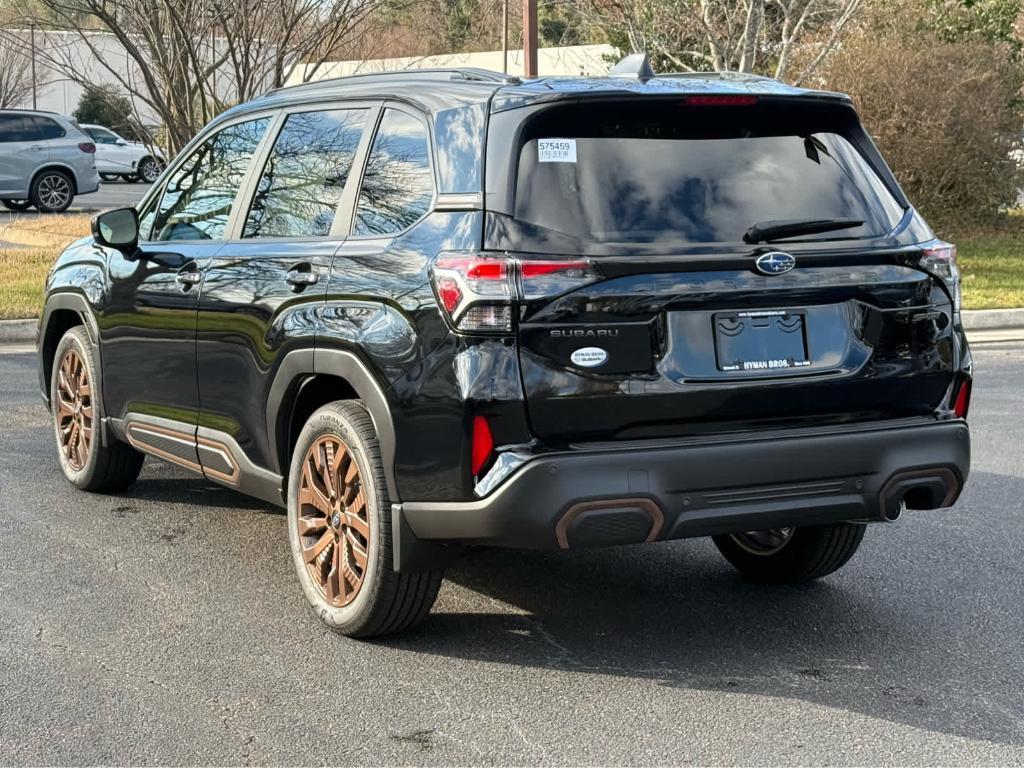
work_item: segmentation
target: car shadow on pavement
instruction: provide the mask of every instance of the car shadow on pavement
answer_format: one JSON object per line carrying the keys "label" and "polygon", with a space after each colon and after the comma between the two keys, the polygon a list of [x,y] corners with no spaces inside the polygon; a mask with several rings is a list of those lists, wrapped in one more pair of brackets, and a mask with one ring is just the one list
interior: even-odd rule
{"label": "car shadow on pavement", "polygon": [[[150,475],[142,477],[126,491],[115,495],[133,501],[174,502],[196,504],[205,507],[249,510],[273,515],[284,514],[284,509],[269,504],[259,499],[247,496],[199,477],[163,477]],[[181,472],[174,468],[173,472]],[[147,468],[151,462],[147,462]]]}
{"label": "car shadow on pavement", "polygon": [[[503,664],[654,681],[679,688],[793,698],[947,734],[1023,746],[1020,687],[1005,685],[1019,677],[1020,654],[1005,647],[1019,642],[1017,618],[977,631],[987,609],[947,603],[941,582],[951,578],[941,558],[885,553],[887,532],[901,526],[870,528],[863,548],[842,573],[815,583],[790,588],[745,583],[718,555],[709,539],[566,553],[476,550],[447,572],[444,600],[449,612],[436,611],[414,634],[385,641],[392,647]],[[921,553],[921,539],[949,535],[947,521],[922,533],[909,514],[902,542]],[[1013,484],[1024,494],[1020,479],[991,475],[973,482]],[[495,611],[479,613],[479,600],[466,600],[466,589],[493,602]],[[957,578],[969,578],[974,565],[967,564]],[[1006,696],[992,697],[990,691],[1003,689]],[[1019,616],[1019,604],[1005,607]]]}

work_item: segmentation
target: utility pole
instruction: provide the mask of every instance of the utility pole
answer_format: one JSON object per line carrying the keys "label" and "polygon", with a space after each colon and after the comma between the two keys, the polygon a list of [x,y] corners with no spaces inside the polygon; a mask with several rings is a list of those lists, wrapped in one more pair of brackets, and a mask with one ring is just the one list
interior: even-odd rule
{"label": "utility pole", "polygon": [[525,77],[533,78],[538,76],[538,33],[537,0],[523,0],[523,36]]}
{"label": "utility pole", "polygon": [[502,28],[503,50],[503,71],[506,75],[508,72],[509,33],[509,0],[503,0],[503,24]]}
{"label": "utility pole", "polygon": [[37,88],[36,65],[35,27],[34,22],[30,22],[30,47],[31,67],[32,89],[32,106],[33,110],[37,110]]}

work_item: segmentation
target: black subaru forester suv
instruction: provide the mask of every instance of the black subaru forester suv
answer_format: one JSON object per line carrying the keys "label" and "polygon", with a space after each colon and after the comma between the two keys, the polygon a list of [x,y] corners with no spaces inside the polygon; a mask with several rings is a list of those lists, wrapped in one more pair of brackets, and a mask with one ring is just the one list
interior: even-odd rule
{"label": "black subaru forester suv", "polygon": [[91,236],[68,247],[49,275],[38,344],[40,379],[66,478],[85,491],[116,491],[131,486],[148,454],[287,509],[289,545],[304,594],[326,625],[350,636],[402,631],[429,613],[447,561],[466,545],[566,549],[711,536],[724,556],[752,581],[799,582],[833,573],[856,552],[868,523],[895,520],[903,510],[944,508],[957,500],[968,474],[971,361],[960,319],[955,247],[937,239],[905,197],[845,96],[739,75],[516,79],[478,70],[444,70],[349,77],[279,90],[222,114],[179,154],[138,207],[98,215]]}

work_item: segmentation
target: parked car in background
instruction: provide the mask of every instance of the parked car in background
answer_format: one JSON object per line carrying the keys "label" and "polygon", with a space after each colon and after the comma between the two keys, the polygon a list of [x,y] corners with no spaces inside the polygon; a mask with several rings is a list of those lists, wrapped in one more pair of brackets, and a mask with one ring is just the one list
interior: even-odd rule
{"label": "parked car in background", "polygon": [[132,182],[141,181],[149,185],[156,181],[165,164],[165,157],[158,147],[148,147],[145,143],[129,141],[110,129],[103,126],[82,123],[81,128],[92,138],[96,145],[96,165],[102,179],[111,180],[118,178]]}
{"label": "parked car in background", "polygon": [[42,212],[60,212],[67,209],[75,196],[95,192],[100,185],[96,164],[96,146],[71,118],[56,113],[25,110],[0,110],[0,203],[9,210],[25,210],[33,206]]}

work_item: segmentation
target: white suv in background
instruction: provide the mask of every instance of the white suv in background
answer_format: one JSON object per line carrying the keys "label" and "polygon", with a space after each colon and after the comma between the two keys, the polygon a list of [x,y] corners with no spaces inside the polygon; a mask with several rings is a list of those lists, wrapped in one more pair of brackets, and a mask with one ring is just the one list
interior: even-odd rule
{"label": "white suv in background", "polygon": [[112,180],[119,177],[127,181],[141,181],[148,184],[155,182],[163,168],[165,161],[164,154],[156,147],[147,147],[144,143],[128,141],[110,129],[103,126],[91,124],[82,124],[82,129],[95,141],[97,148],[96,158],[97,168],[103,180]]}
{"label": "white suv in background", "polygon": [[67,209],[75,196],[95,192],[100,185],[96,165],[96,147],[91,138],[82,132],[73,120],[55,113],[26,110],[0,110],[0,202],[7,209],[21,211],[33,206],[41,212],[61,212]]}

